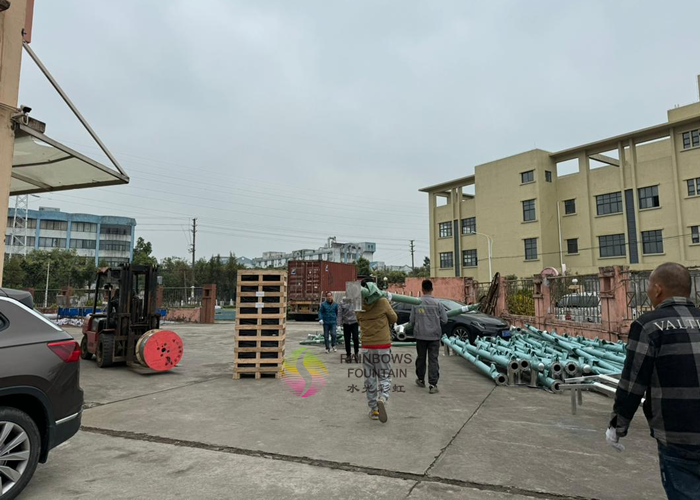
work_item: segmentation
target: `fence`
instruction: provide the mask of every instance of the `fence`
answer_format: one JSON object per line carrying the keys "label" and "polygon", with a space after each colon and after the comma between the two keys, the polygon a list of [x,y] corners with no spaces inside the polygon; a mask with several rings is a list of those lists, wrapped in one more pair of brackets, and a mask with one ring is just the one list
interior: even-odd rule
{"label": "fence", "polygon": [[[647,290],[649,282],[650,272],[628,272],[626,278],[626,294],[627,298],[626,305],[626,319],[630,320],[634,320],[641,315],[653,309],[653,307],[647,295]],[[690,269],[691,279],[691,293],[690,298],[696,304],[700,304],[700,268]]]}
{"label": "fence", "polygon": [[602,317],[600,291],[600,279],[598,275],[579,275],[560,277],[547,277],[550,294],[550,312],[559,320],[594,323],[602,323]]}
{"label": "fence", "polygon": [[163,290],[163,294],[162,307],[167,309],[174,308],[192,308],[201,306],[203,291],[202,287],[165,287]]}
{"label": "fence", "polygon": [[531,279],[519,279],[517,280],[506,280],[505,284],[506,302],[508,310],[511,314],[526,316],[535,316],[534,287],[534,281]]}

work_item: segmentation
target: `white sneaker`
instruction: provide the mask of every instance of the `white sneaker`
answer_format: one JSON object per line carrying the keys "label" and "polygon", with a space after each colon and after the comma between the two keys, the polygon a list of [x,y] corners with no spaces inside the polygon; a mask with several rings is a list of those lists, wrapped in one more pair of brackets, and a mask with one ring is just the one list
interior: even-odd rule
{"label": "white sneaker", "polygon": [[326,354],[330,354],[331,352],[331,350],[330,349],[326,349]]}
{"label": "white sneaker", "polygon": [[337,352],[337,348],[335,347],[333,347],[332,350],[333,352]]}

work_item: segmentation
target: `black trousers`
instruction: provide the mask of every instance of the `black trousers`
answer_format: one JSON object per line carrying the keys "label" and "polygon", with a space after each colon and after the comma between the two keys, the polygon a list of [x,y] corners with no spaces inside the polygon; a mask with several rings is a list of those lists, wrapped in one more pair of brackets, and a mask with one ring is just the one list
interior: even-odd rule
{"label": "black trousers", "polygon": [[350,342],[352,336],[352,340],[354,349],[354,354],[358,356],[359,348],[359,326],[357,322],[353,324],[343,324],[344,339],[346,352],[347,356],[351,356],[351,346]]}
{"label": "black trousers", "polygon": [[424,340],[416,339],[417,356],[416,361],[416,375],[419,380],[425,380],[426,368],[426,354],[428,358],[429,385],[436,386],[439,379],[439,360],[440,340]]}

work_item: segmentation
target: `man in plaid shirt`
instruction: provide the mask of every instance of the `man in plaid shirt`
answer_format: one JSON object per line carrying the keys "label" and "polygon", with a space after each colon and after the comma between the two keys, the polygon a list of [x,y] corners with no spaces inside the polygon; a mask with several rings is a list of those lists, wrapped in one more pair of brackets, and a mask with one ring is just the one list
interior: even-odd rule
{"label": "man in plaid shirt", "polygon": [[622,375],[616,394],[612,418],[606,436],[607,442],[620,451],[624,449],[618,438],[626,436],[629,426],[642,398],[645,398],[643,409],[653,437],[657,439],[662,482],[669,499],[700,499],[700,311],[690,300],[691,278],[687,269],[679,264],[669,263],[658,266],[650,277],[647,293],[655,310],[643,315],[632,324],[629,335],[626,359]]}

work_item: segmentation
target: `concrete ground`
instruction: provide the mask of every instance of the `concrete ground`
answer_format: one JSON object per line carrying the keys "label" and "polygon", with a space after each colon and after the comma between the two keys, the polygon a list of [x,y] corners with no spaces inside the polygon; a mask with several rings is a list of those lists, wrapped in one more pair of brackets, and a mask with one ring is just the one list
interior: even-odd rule
{"label": "concrete ground", "polygon": [[[99,370],[93,361],[82,361],[81,384],[85,391],[86,409],[81,433],[52,452],[47,464],[40,466],[22,498],[43,499],[93,498],[328,498],[407,498],[502,499],[551,498],[602,499],[663,499],[654,442],[649,436],[641,411],[625,443],[628,449],[620,454],[605,445],[604,434],[613,400],[594,394],[584,394],[584,405],[575,416],[570,414],[570,397],[522,387],[496,387],[459,356],[441,356],[440,394],[432,395],[415,385],[411,363],[394,364],[396,386],[389,403],[389,423],[369,420],[365,395],[352,389],[364,384],[340,358],[340,353],[325,356],[329,371],[327,383],[319,393],[307,398],[291,395],[277,378],[232,380],[233,324],[168,326],[183,337],[186,353],[180,366],[170,373],[144,375],[122,367]],[[300,347],[298,342],[320,329],[316,323],[289,323],[286,354]],[[413,348],[395,348],[394,354],[413,354]],[[322,346],[311,346],[312,351],[322,352]]]}

